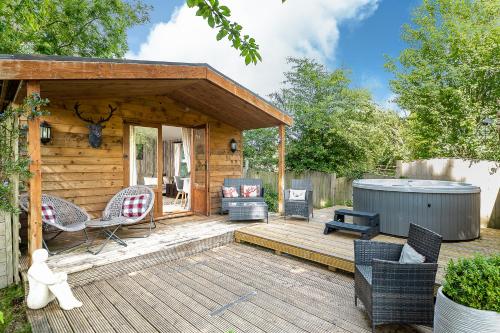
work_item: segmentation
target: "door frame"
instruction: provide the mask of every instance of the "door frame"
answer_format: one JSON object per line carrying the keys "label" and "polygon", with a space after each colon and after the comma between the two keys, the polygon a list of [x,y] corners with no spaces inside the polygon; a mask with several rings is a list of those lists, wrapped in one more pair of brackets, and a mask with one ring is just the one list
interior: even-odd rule
{"label": "door frame", "polygon": [[210,127],[208,121],[207,123],[200,125],[192,127],[192,132],[191,145],[192,149],[191,158],[191,186],[190,193],[192,201],[191,206],[193,213],[197,213],[194,211],[195,199],[194,193],[195,173],[196,173],[195,166],[195,162],[194,129],[205,129],[205,163],[206,167],[205,174],[205,211],[201,213],[207,216],[211,215],[210,188],[210,162]]}
{"label": "door frame", "polygon": [[162,124],[143,122],[134,122],[124,121],[123,126],[123,184],[125,188],[130,186],[130,149],[131,149],[130,145],[131,127],[134,126],[156,128],[157,130],[157,159],[156,163],[157,167],[157,187],[153,189],[155,196],[155,202],[153,208],[153,214],[156,219],[163,217],[163,196],[162,192],[163,184],[163,141]]}

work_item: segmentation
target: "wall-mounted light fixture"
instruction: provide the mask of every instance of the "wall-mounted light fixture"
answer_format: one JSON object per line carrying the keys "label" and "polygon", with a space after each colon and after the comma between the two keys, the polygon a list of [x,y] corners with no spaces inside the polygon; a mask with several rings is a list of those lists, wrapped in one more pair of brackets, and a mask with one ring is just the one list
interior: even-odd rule
{"label": "wall-mounted light fixture", "polygon": [[51,126],[45,121],[43,121],[40,125],[40,137],[41,143],[46,144],[50,142],[51,140]]}
{"label": "wall-mounted light fixture", "polygon": [[231,139],[230,144],[230,149],[232,153],[235,153],[237,149],[237,143],[235,139],[233,139],[235,138]]}

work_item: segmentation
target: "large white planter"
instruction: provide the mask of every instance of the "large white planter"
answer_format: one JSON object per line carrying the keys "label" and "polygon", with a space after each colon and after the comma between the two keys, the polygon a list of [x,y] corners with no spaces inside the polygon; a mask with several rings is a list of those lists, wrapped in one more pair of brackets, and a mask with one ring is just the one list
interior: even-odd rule
{"label": "large white planter", "polygon": [[445,296],[442,291],[442,286],[438,290],[435,308],[434,323],[434,333],[496,333],[500,332],[500,313],[492,311],[474,309],[457,303]]}

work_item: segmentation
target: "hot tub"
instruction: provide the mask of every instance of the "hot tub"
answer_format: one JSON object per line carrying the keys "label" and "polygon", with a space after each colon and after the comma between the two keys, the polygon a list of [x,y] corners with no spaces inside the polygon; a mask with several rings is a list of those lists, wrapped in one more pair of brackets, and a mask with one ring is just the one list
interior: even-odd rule
{"label": "hot tub", "polygon": [[380,231],[387,234],[407,237],[410,223],[415,223],[432,230],[443,236],[443,240],[454,241],[475,239],[479,237],[480,223],[480,188],[470,184],[456,182],[429,180],[390,179],[362,179],[353,181],[353,209],[363,211],[380,213]]}

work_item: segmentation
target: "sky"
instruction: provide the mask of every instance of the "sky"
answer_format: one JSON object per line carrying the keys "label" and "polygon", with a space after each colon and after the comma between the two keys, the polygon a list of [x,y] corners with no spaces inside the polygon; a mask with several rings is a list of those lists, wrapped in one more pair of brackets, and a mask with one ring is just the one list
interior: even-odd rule
{"label": "sky", "polygon": [[280,88],[284,72],[289,68],[285,58],[289,56],[314,58],[331,70],[340,67],[351,70],[352,86],[367,88],[372,92],[375,101],[385,107],[397,108],[391,101],[394,97],[388,85],[392,75],[384,70],[384,55],[397,56],[405,46],[400,37],[402,25],[409,22],[413,8],[420,4],[422,0],[288,0],[283,4],[278,0],[220,0],[221,4],[226,4],[232,9],[232,18],[243,26],[244,32],[254,37],[259,45],[263,61],[259,64],[246,66],[236,50],[225,40],[217,42],[215,36],[217,31],[210,29],[204,20],[194,15],[195,11],[186,7],[184,0],[142,0],[153,7],[148,24],[131,28],[128,32],[129,51],[125,58],[134,59],[206,63],[255,92],[264,97]]}

